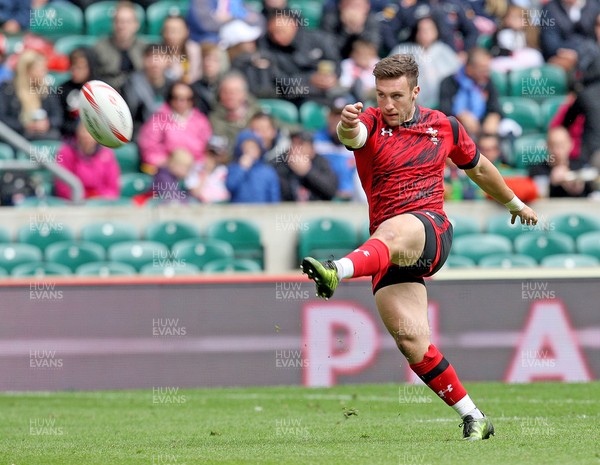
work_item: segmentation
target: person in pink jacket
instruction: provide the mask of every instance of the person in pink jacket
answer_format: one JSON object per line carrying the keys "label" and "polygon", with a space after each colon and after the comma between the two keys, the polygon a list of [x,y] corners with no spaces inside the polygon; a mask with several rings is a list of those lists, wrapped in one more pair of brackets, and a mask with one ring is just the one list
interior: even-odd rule
{"label": "person in pink jacket", "polygon": [[189,85],[181,81],[177,81],[168,88],[165,103],[141,127],[138,139],[138,144],[143,164],[143,171],[153,174],[161,167],[167,163],[169,153],[178,148],[190,151],[198,163],[204,161],[206,144],[212,134],[212,129],[208,118],[194,107],[194,92]]}
{"label": "person in pink jacket", "polygon": [[[83,123],[79,122],[76,129],[74,143],[65,143],[60,147],[56,157],[57,163],[77,176],[83,183],[85,198],[99,198],[114,199],[120,196],[120,168],[113,150],[97,143],[88,132]],[[57,179],[55,183],[55,196],[71,199],[71,191],[68,185]]]}

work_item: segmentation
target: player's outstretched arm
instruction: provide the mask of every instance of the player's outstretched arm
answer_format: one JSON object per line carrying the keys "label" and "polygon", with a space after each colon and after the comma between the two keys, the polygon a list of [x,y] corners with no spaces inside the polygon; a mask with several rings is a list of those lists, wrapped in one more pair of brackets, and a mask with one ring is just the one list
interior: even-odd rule
{"label": "player's outstretched arm", "polygon": [[483,154],[479,159],[478,163],[474,168],[465,170],[465,173],[483,190],[493,198],[499,202],[505,205],[512,215],[511,223],[514,224],[516,217],[520,218],[522,224],[529,224],[536,225],[538,220],[535,211],[522,202],[507,185],[497,169]]}
{"label": "player's outstretched arm", "polygon": [[359,119],[360,112],[362,111],[363,105],[360,101],[358,103],[346,105],[342,111],[341,116],[341,120],[338,124],[337,129],[337,134],[341,143],[349,147],[356,149],[363,147],[367,138],[367,128]]}

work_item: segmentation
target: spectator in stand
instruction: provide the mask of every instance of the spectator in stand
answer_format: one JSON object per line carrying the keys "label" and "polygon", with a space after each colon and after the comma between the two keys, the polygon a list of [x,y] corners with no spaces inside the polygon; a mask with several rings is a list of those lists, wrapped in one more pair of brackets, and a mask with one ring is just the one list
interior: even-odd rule
{"label": "spectator in stand", "polygon": [[539,29],[530,22],[530,18],[526,9],[516,5],[510,5],[506,13],[503,18],[499,28],[492,37],[491,53],[493,58],[491,66],[493,70],[503,73],[513,70],[540,66],[544,64],[544,59],[539,50]]}
{"label": "spectator in stand", "polygon": [[440,102],[439,109],[446,114],[456,116],[463,125],[471,137],[478,138],[482,133],[497,134],[501,118],[501,111],[499,102],[498,93],[490,78],[490,72],[491,56],[487,50],[476,47],[469,52],[466,64],[458,73],[443,80],[440,86]]}
{"label": "spectator in stand", "polygon": [[[581,152],[581,146],[584,128],[585,116],[582,114],[578,114],[569,124],[565,124],[570,135],[573,147],[570,156],[570,160],[578,159]],[[564,100],[558,108],[554,116],[550,122],[549,128],[559,127],[563,126],[565,116],[577,98],[577,94],[573,91],[566,96]]]}
{"label": "spectator in stand", "polygon": [[420,105],[430,108],[437,108],[439,104],[439,94],[441,82],[446,78],[456,73],[461,67],[460,58],[450,46],[439,40],[438,26],[432,16],[424,16],[417,21],[409,39],[409,43],[400,44],[392,50],[391,54],[413,54],[419,66],[419,75],[418,82],[421,89],[417,100]]}
{"label": "spectator in stand", "polygon": [[375,100],[375,78],[373,75],[373,69],[379,58],[376,45],[373,43],[362,39],[358,39],[353,42],[350,57],[343,60],[341,66],[340,85],[345,88],[355,97],[354,101]]}
{"label": "spectator in stand", "polygon": [[371,13],[369,0],[340,0],[338,6],[338,10],[324,13],[321,21],[320,28],[335,36],[339,45],[340,53],[342,59],[348,58],[351,52],[353,43],[356,39],[360,39],[373,43],[378,51],[381,43],[381,38],[379,28],[379,23],[375,13]]}
{"label": "spectator in stand", "polygon": [[260,137],[249,130],[244,130],[238,135],[233,153],[234,162],[229,165],[226,185],[231,195],[231,203],[271,203],[280,202],[281,198],[280,187],[277,173],[273,167],[265,162],[263,158],[265,151]]}
{"label": "spectator in stand", "polygon": [[247,128],[249,122],[253,115],[260,111],[260,107],[255,99],[248,91],[247,83],[243,75],[234,71],[225,75],[222,79],[218,87],[218,101],[214,109],[210,114],[210,121],[215,134],[226,137],[230,144],[237,140],[238,135],[243,129]]}
{"label": "spectator in stand", "polygon": [[[120,194],[120,169],[113,150],[97,143],[89,133],[81,121],[76,128],[75,138],[69,142],[65,142],[58,151],[56,158],[58,164],[72,173],[80,179],[84,188],[84,199],[95,198],[117,199]],[[56,196],[68,199],[73,197],[69,186],[56,178],[55,185]]]}
{"label": "spectator in stand", "polygon": [[202,77],[191,85],[198,98],[196,105],[201,112],[208,115],[212,112],[217,103],[217,91],[219,82],[222,77],[227,71],[226,58],[225,54],[218,44],[206,42],[200,45],[202,60]]}
{"label": "spectator in stand", "polygon": [[577,96],[572,104],[567,111],[562,122],[563,126],[568,127],[575,123],[578,117],[583,116],[583,131],[581,141],[581,149],[580,154],[577,160],[572,160],[576,167],[580,168],[589,164],[595,152],[600,151],[600,57],[598,57],[588,68],[581,82],[581,89],[577,92]]}
{"label": "spectator in stand", "polygon": [[296,10],[285,9],[281,10],[268,10],[267,25],[267,33],[259,39],[258,50],[266,56],[270,56],[276,93],[299,105],[310,96],[311,100],[326,102],[343,89],[339,86],[338,79],[340,68],[339,52],[334,38],[326,32],[314,31],[300,26],[302,20]]}
{"label": "spectator in stand", "polygon": [[63,112],[63,123],[61,129],[62,136],[69,138],[74,137],[79,121],[79,105],[80,91],[82,87],[87,81],[95,79],[97,74],[97,65],[96,56],[92,48],[83,47],[73,50],[70,55],[70,66],[71,78],[61,86],[61,91],[58,95],[60,100]]}
{"label": "spectator in stand", "polygon": [[164,102],[164,98],[168,88],[174,81],[166,78],[166,72],[169,62],[164,47],[154,44],[150,44],[145,47],[143,61],[143,70],[134,72],[130,75],[124,85],[122,90],[122,94],[129,107],[133,118],[134,128],[133,139],[137,141],[139,131],[141,127],[159,108]]}
{"label": "spectator in stand", "polygon": [[185,203],[189,202],[191,195],[186,187],[185,182],[186,178],[191,174],[195,163],[194,156],[187,149],[177,148],[168,154],[168,159],[165,165],[159,168],[154,176],[152,186],[152,197],[166,203]]}
{"label": "spectator in stand", "polygon": [[234,20],[223,26],[220,31],[221,39],[220,43],[226,50],[231,64],[231,68],[243,74],[248,82],[249,91],[257,98],[277,98],[275,82],[275,72],[269,51],[257,50],[257,40],[263,34],[260,27],[250,25],[241,20]]}
{"label": "spectator in stand", "polygon": [[355,193],[355,181],[356,167],[354,153],[346,148],[339,140],[336,130],[338,124],[341,120],[341,113],[346,104],[355,102],[355,99],[350,100],[343,97],[333,99],[327,119],[327,127],[317,131],[314,137],[314,148],[316,152],[324,157],[335,174],[337,181],[337,190],[334,197],[343,200],[351,200]]}
{"label": "spectator in stand", "polygon": [[574,171],[578,168],[577,164],[569,160],[569,155],[572,148],[572,142],[568,132],[565,127],[556,127],[549,130],[547,136],[547,142],[549,157],[549,162],[531,167],[529,173],[536,183],[541,196],[546,197],[586,197],[593,191],[593,187],[592,183],[578,180]]}
{"label": "spectator in stand", "polygon": [[116,5],[113,20],[113,31],[111,35],[98,41],[95,46],[95,50],[98,57],[99,67],[99,78],[120,91],[128,76],[134,72],[142,69],[145,44],[136,37],[140,27],[134,5],[128,1],[121,1]]}
{"label": "spectator in stand", "polygon": [[19,34],[27,31],[30,27],[32,2],[29,0],[0,0],[0,32],[11,35]]}
{"label": "spectator in stand", "polygon": [[406,42],[419,19],[430,15],[439,26],[440,40],[448,45],[459,54],[463,63],[466,59],[466,52],[476,46],[479,33],[473,21],[476,13],[466,4],[459,0],[403,0],[397,4],[390,4],[384,11],[384,20],[381,25],[383,44],[386,49],[390,50],[398,44]]}
{"label": "spectator in stand", "polygon": [[192,173],[186,181],[186,185],[194,197],[202,203],[224,203],[230,200],[230,194],[226,186],[227,174],[228,174],[227,163],[229,163],[231,157],[228,151],[228,142],[224,137],[218,136],[212,136],[207,145],[207,155],[205,161],[200,163],[196,164]]}
{"label": "spectator in stand", "polygon": [[587,69],[594,54],[595,48],[595,21],[600,12],[600,4],[593,0],[551,0],[542,7],[540,16],[541,20],[540,29],[540,41],[541,49],[544,59],[548,62],[562,67],[568,71],[576,69],[581,70]]}
{"label": "spectator in stand", "polygon": [[157,169],[166,164],[169,153],[178,148],[189,150],[197,162],[204,161],[206,144],[212,134],[211,126],[206,116],[193,107],[194,95],[192,88],[187,84],[181,81],[177,81],[168,87],[165,102],[140,129],[138,143],[143,164],[143,170],[152,174],[156,173]]}
{"label": "spectator in stand", "polygon": [[186,19],[190,32],[190,38],[196,42],[202,42],[207,41],[216,43],[219,39],[219,29],[226,23],[235,19],[241,19],[249,23],[260,25],[262,24],[262,16],[258,13],[247,9],[242,0],[190,0],[189,8]]}
{"label": "spectator in stand", "polygon": [[261,111],[252,116],[249,123],[249,128],[261,138],[265,151],[264,160],[269,162],[285,154],[289,150],[290,142],[290,137],[289,130],[284,127],[277,127],[272,116]]}
{"label": "spectator in stand", "polygon": [[281,188],[282,200],[299,202],[310,201],[325,201],[333,199],[337,191],[338,180],[326,159],[315,152],[312,135],[306,132],[298,132],[291,135],[291,143],[288,153],[283,157],[272,162],[277,171]]}
{"label": "spectator in stand", "polygon": [[190,84],[198,80],[201,76],[202,71],[201,66],[201,53],[200,46],[195,42],[189,39],[190,33],[186,22],[183,17],[175,15],[169,15],[164,22],[161,31],[163,42],[164,51],[167,56],[168,67],[166,71],[168,78],[173,81],[180,80]]}
{"label": "spectator in stand", "polygon": [[13,79],[13,73],[9,66],[8,67],[6,63],[7,53],[7,46],[8,46],[6,38],[3,34],[0,33],[0,83]]}
{"label": "spectator in stand", "polygon": [[45,56],[33,50],[26,50],[19,56],[13,81],[6,81],[0,85],[0,120],[29,140],[60,139],[60,131],[63,121],[63,113],[57,93],[51,92],[47,84],[47,61]]}

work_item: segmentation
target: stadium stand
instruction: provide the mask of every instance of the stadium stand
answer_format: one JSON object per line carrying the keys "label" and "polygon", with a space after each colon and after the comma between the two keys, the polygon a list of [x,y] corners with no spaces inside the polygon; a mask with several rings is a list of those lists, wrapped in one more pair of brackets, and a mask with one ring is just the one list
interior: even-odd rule
{"label": "stadium stand", "polygon": [[176,260],[196,266],[199,270],[203,269],[206,265],[216,260],[233,259],[234,255],[234,248],[227,242],[216,239],[205,239],[198,238],[194,239],[188,239],[180,241],[174,244],[171,249],[172,255]]}

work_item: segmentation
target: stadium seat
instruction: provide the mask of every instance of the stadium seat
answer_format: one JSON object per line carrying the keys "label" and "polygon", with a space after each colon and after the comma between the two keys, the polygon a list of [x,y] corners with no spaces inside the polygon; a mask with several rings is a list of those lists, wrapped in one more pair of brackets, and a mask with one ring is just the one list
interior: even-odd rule
{"label": "stadium seat", "polygon": [[256,262],[252,260],[240,259],[220,259],[209,262],[203,267],[202,271],[206,273],[220,273],[243,272],[262,272],[260,265]]}
{"label": "stadium seat", "polygon": [[272,115],[272,117],[282,122],[289,124],[298,124],[299,120],[298,108],[291,102],[286,100],[270,99],[260,99],[259,102],[262,111],[268,114]]}
{"label": "stadium seat", "polygon": [[50,245],[57,242],[73,240],[75,235],[72,230],[52,216],[46,213],[42,213],[31,217],[30,223],[25,225],[18,229],[17,236],[18,243],[34,245],[43,251]]}
{"label": "stadium seat", "polygon": [[302,18],[306,20],[306,24],[303,23],[302,26],[306,26],[309,29],[317,29],[320,25],[323,9],[323,4],[321,1],[303,0],[291,0],[289,3],[289,8],[299,11]]}
{"label": "stadium seat", "polygon": [[443,268],[472,268],[476,267],[476,263],[470,258],[458,255],[449,255],[446,261],[443,266]]}
{"label": "stadium seat", "polygon": [[327,107],[316,102],[312,101],[307,101],[302,104],[299,109],[300,121],[304,129],[310,131],[314,131],[328,127],[327,126],[327,119],[329,111]]}
{"label": "stadium seat", "polygon": [[[86,31],[87,35],[96,36],[107,35],[111,33],[113,28],[112,23],[116,5],[119,1],[99,1],[91,4],[86,8],[84,13],[86,26]],[[138,4],[133,4],[136,11],[137,17],[140,23],[140,32],[145,31],[145,13],[143,7]]]}
{"label": "stadium seat", "polygon": [[246,8],[257,13],[262,14],[263,6],[263,1],[261,0],[244,0],[243,3]]}
{"label": "stadium seat", "polygon": [[118,198],[114,199],[102,198],[92,198],[85,200],[85,206],[95,207],[118,206],[131,206],[133,201],[129,198]]}
{"label": "stadium seat", "polygon": [[493,38],[492,34],[485,34],[481,33],[477,38],[476,45],[479,47],[489,50],[491,49],[493,42]]}
{"label": "stadium seat", "polygon": [[454,254],[463,256],[471,259],[477,263],[484,257],[500,253],[512,253],[512,244],[510,240],[503,236],[492,234],[467,234],[458,237],[453,241],[452,252]]}
{"label": "stadium seat", "polygon": [[0,267],[10,273],[15,267],[22,264],[42,261],[43,257],[42,251],[38,247],[28,244],[21,244],[13,243],[11,244],[4,244],[0,245]]}
{"label": "stadium seat", "polygon": [[136,275],[136,269],[132,266],[124,263],[116,262],[91,262],[79,266],[76,270],[76,275],[81,276],[96,276],[100,277],[113,276],[131,276]]}
{"label": "stadium seat", "polygon": [[511,71],[509,78],[510,95],[516,97],[523,97],[533,99],[539,101],[559,95],[565,95],[567,92],[567,77],[565,71],[560,67],[548,65],[543,66]]}
{"label": "stadium seat", "polygon": [[170,248],[177,242],[187,239],[200,238],[201,235],[199,230],[195,225],[188,223],[177,221],[166,221],[162,222],[150,224],[146,227],[144,234],[144,239],[159,242],[164,244]]}
{"label": "stadium seat", "polygon": [[0,243],[4,244],[12,242],[11,235],[10,231],[7,228],[0,226]]}
{"label": "stadium seat", "polygon": [[53,39],[70,35],[76,35],[83,34],[84,28],[84,22],[83,13],[81,9],[70,2],[58,0],[47,4],[39,8],[31,10],[30,15],[30,29],[33,33],[49,39]]}
{"label": "stadium seat", "polygon": [[600,260],[594,256],[583,254],[557,254],[548,256],[542,259],[541,266],[545,267],[560,268],[567,268],[596,267],[600,266]]}
{"label": "stadium seat", "polygon": [[111,245],[108,249],[108,257],[109,261],[115,261],[125,263],[131,265],[138,271],[145,265],[153,263],[158,266],[162,263],[170,261],[170,253],[168,248],[163,244],[152,241],[129,241],[127,242],[121,242]]}
{"label": "stadium seat", "polygon": [[45,256],[46,262],[53,263],[58,263],[66,266],[74,273],[79,266],[91,262],[103,261],[105,257],[105,251],[103,247],[98,244],[89,242],[64,241],[55,243],[48,246],[45,251]]}
{"label": "stadium seat", "polygon": [[71,71],[65,72],[48,72],[48,81],[51,88],[57,89],[65,83],[71,79]]}
{"label": "stadium seat", "polygon": [[121,193],[121,197],[125,197],[130,198],[138,195],[147,193],[151,190],[152,186],[153,177],[147,174],[141,173],[128,173],[120,176]]}
{"label": "stadium seat", "polygon": [[370,224],[369,220],[367,220],[359,227],[358,236],[358,245],[362,244],[367,241],[370,237],[371,236],[370,231]]}
{"label": "stadium seat", "polygon": [[491,80],[498,93],[500,97],[508,96],[508,79],[507,74],[502,72],[492,71],[490,75]]}
{"label": "stadium seat", "polygon": [[8,276],[8,272],[4,268],[0,268],[0,277],[6,277]]}
{"label": "stadium seat", "polygon": [[332,256],[337,259],[342,257],[353,250],[357,247],[357,235],[352,224],[343,220],[328,218],[320,218],[311,220],[306,224],[307,228],[300,231],[299,236],[298,250],[299,262],[306,256],[311,256],[319,260],[324,260],[328,259]]}
{"label": "stadium seat", "polygon": [[147,33],[153,35],[160,35],[164,20],[169,16],[173,16],[175,15],[185,17],[189,7],[181,2],[175,1],[162,0],[148,6],[146,11]]}
{"label": "stadium seat", "polygon": [[128,223],[122,222],[107,222],[98,222],[87,224],[81,229],[80,238],[83,241],[96,243],[107,249],[112,245],[122,242],[134,241],[139,238],[138,232],[134,226]]}
{"label": "stadium seat", "polygon": [[50,196],[46,196],[42,197],[28,197],[20,201],[15,206],[20,208],[45,207],[58,207],[70,205],[72,202],[66,199],[60,197]]}
{"label": "stadium seat", "polygon": [[63,265],[55,263],[34,262],[32,263],[26,263],[15,267],[12,271],[11,275],[16,278],[23,277],[33,277],[56,276],[60,275],[64,276],[68,276],[72,274],[70,269]]}
{"label": "stadium seat", "polygon": [[554,226],[556,231],[567,234],[575,240],[581,235],[589,232],[600,231],[600,220],[595,217],[588,215],[573,213],[558,215],[550,218],[550,224]]}
{"label": "stadium seat", "polygon": [[504,117],[514,120],[520,125],[524,133],[538,132],[541,127],[541,113],[540,108],[537,102],[531,99],[520,97],[500,97],[500,104]]}
{"label": "stadium seat", "polygon": [[516,268],[526,268],[537,267],[537,264],[536,260],[529,256],[517,254],[495,254],[482,258],[479,263],[479,266],[483,268],[501,268],[505,269]]}
{"label": "stadium seat", "polygon": [[16,152],[16,158],[20,160],[28,160],[32,162],[36,160],[45,161],[56,161],[56,156],[62,144],[62,142],[55,140],[39,140],[31,142],[31,148],[29,154],[20,150]]}
{"label": "stadium seat", "polygon": [[479,222],[475,219],[471,217],[459,216],[450,216],[449,220],[453,227],[453,238],[459,237],[463,235],[470,234],[477,234],[481,232]]}
{"label": "stadium seat", "polygon": [[138,173],[140,168],[140,163],[139,150],[137,144],[133,142],[125,144],[117,148],[113,149],[120,168],[122,174],[133,173]]}
{"label": "stadium seat", "polygon": [[572,253],[575,251],[574,242],[572,238],[565,234],[557,232],[546,233],[540,232],[531,232],[522,234],[515,239],[515,251],[520,254],[527,255],[533,258],[539,263],[544,257],[557,254]]}
{"label": "stadium seat", "polygon": [[512,160],[513,164],[517,169],[526,168],[532,165],[542,164],[548,160],[548,153],[545,134],[528,134],[520,137],[515,141]]}
{"label": "stadium seat", "polygon": [[197,266],[201,271],[206,264],[219,259],[232,259],[234,256],[234,250],[231,244],[221,240],[213,239],[188,239],[175,243],[172,248],[172,257],[179,262],[191,264]]}
{"label": "stadium seat", "polygon": [[517,218],[514,224],[511,224],[511,215],[507,213],[503,213],[489,218],[486,225],[486,232],[490,234],[494,234],[503,236],[514,242],[515,238],[528,231],[528,227],[520,224]]}
{"label": "stadium seat", "polygon": [[580,253],[590,255],[600,259],[600,232],[588,232],[590,233],[585,233],[579,236],[576,241],[577,247],[577,251]]}
{"label": "stadium seat", "polygon": [[560,106],[566,101],[566,97],[563,95],[548,98],[542,102],[540,107],[541,115],[541,123],[543,131],[547,131],[550,123],[556,114]]}
{"label": "stadium seat", "polygon": [[264,250],[261,241],[260,231],[256,225],[248,221],[232,219],[226,219],[220,220],[209,225],[206,232],[207,238],[222,240],[229,243],[233,248],[235,259],[247,259],[255,261],[264,269]]}
{"label": "stadium seat", "polygon": [[179,263],[177,264],[157,265],[149,264],[142,267],[140,271],[140,275],[153,276],[161,276],[168,277],[184,275],[191,275],[198,274],[202,271],[195,265],[190,263]]}
{"label": "stadium seat", "polygon": [[10,160],[14,159],[14,152],[13,148],[9,145],[5,143],[0,143],[0,160]]}
{"label": "stadium seat", "polygon": [[69,36],[64,36],[57,39],[54,45],[54,49],[57,53],[62,54],[68,55],[74,50],[78,48],[85,47],[93,48],[95,44],[98,40],[98,37],[94,36],[84,35],[67,35]]}

